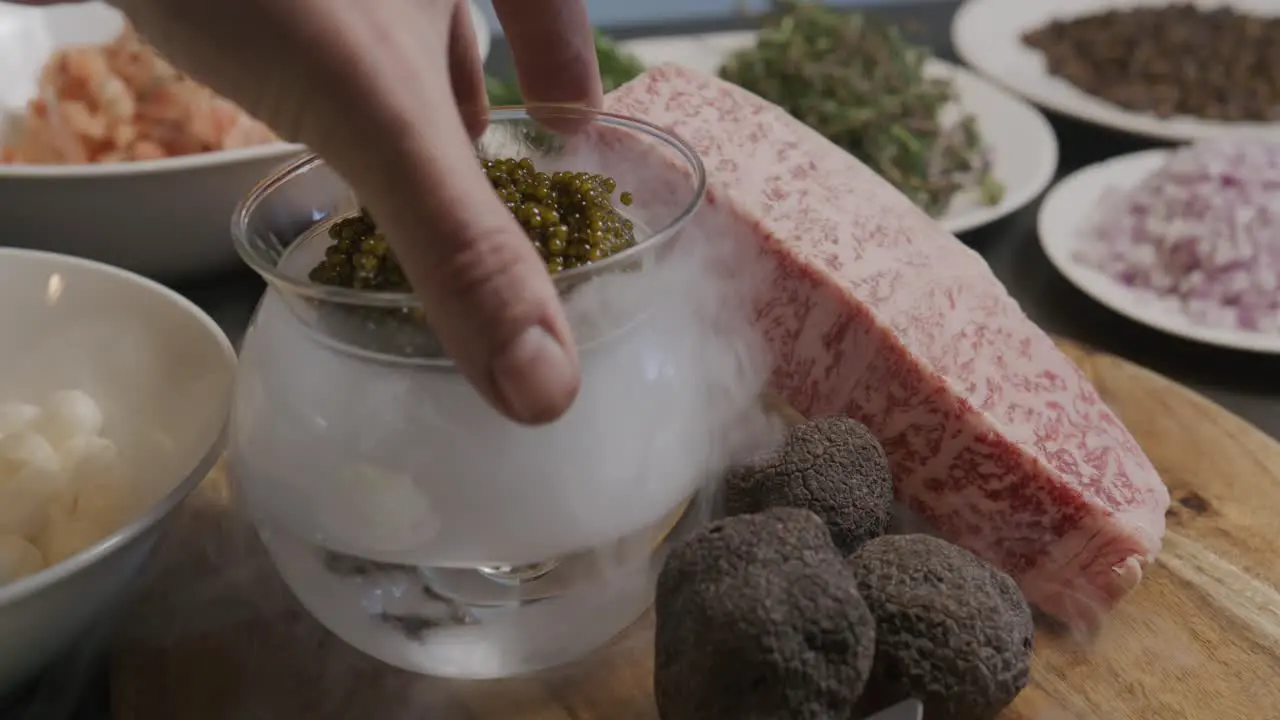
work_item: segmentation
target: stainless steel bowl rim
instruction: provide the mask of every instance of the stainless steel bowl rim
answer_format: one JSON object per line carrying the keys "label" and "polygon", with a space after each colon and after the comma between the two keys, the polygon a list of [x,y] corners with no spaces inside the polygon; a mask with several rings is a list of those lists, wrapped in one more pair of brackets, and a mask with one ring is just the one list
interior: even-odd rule
{"label": "stainless steel bowl rim", "polygon": [[[62,581],[124,547],[168,516],[204,479],[220,459],[226,438],[229,418],[224,418],[216,438],[184,479],[134,520],[82,551],[36,573],[0,586],[0,608],[33,595],[50,586]],[[127,276],[132,280],[166,297],[197,317],[206,318],[211,326],[218,327],[197,305],[164,285],[127,270],[91,260],[47,251],[18,248],[0,248],[0,261],[7,255],[42,256],[70,264]],[[237,362],[235,349],[225,335],[219,331],[217,339],[233,365]]]}

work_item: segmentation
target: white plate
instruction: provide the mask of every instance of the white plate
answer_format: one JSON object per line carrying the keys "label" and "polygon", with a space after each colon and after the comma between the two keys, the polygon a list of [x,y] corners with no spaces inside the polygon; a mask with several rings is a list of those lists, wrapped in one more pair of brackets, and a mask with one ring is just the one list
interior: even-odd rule
{"label": "white plate", "polygon": [[1213,328],[1194,323],[1175,309],[1154,299],[1149,293],[1133,289],[1078,261],[1074,254],[1087,238],[1105,196],[1130,191],[1156,171],[1169,159],[1172,150],[1158,149],[1120,156],[1079,170],[1062,180],[1048,193],[1039,210],[1037,229],[1043,251],[1057,270],[1082,292],[1113,311],[1134,321],[1178,337],[1214,346],[1259,353],[1280,354],[1280,335],[1238,330]]}
{"label": "white plate", "polygon": [[[929,74],[950,79],[958,93],[957,114],[962,110],[975,116],[978,125],[991,150],[994,176],[1005,186],[1005,194],[995,206],[982,205],[974,192],[958,196],[944,215],[937,219],[951,233],[960,233],[983,226],[1017,211],[1035,199],[1052,181],[1058,162],[1057,138],[1047,120],[1034,107],[964,68],[936,59],[927,65]],[[649,66],[668,61],[715,75],[728,54],[754,43],[755,32],[747,31],[709,35],[631,40],[621,44]]]}
{"label": "white plate", "polygon": [[[951,28],[952,42],[956,53],[965,63],[1042,107],[1091,123],[1130,133],[1168,141],[1181,142],[1218,137],[1230,134],[1280,135],[1280,124],[1200,120],[1184,116],[1162,119],[1150,114],[1125,110],[1088,94],[1062,79],[1049,75],[1041,53],[1022,44],[1021,35],[1052,21],[1083,16],[1120,8],[1170,5],[1169,0],[968,0],[956,11]],[[1228,7],[1264,16],[1280,14],[1280,4],[1273,0],[1191,0],[1192,4],[1209,8]]]}

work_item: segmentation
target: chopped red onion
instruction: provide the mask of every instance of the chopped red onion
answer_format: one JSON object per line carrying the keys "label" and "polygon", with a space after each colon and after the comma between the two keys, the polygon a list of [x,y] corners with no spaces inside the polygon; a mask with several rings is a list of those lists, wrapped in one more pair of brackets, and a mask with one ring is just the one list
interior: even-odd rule
{"label": "chopped red onion", "polygon": [[1251,140],[1203,142],[1176,150],[1166,164],[1131,191],[1108,203],[1076,259],[1125,284],[1169,301],[1195,323],[1207,326],[1280,334],[1280,143]]}

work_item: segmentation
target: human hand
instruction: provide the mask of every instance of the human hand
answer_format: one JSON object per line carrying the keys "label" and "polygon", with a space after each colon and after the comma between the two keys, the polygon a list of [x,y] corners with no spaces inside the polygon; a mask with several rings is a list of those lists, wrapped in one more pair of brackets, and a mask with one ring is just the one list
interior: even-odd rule
{"label": "human hand", "polygon": [[[519,422],[538,423],[555,420],[571,405],[579,386],[578,356],[557,293],[535,249],[491,189],[472,152],[471,140],[484,130],[488,111],[482,68],[466,0],[111,0],[158,50],[179,67],[268,124],[283,137],[306,144],[324,157],[352,186],[379,223],[424,306],[426,317],[465,376],[500,411]],[[582,0],[493,0],[515,58],[522,92],[530,102],[575,103],[598,107],[603,96],[590,27]]]}

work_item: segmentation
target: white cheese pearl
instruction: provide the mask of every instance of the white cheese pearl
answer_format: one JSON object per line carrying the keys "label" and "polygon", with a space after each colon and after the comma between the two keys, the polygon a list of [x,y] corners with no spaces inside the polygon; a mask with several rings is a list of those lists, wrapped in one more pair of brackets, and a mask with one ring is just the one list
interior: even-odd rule
{"label": "white cheese pearl", "polygon": [[45,559],[39,549],[23,538],[15,535],[0,535],[0,585],[12,582],[37,572],[45,567]]}
{"label": "white cheese pearl", "polygon": [[41,465],[30,465],[21,471],[11,480],[10,484],[22,487],[28,487],[47,498],[46,502],[62,508],[70,508],[74,502],[76,489],[72,484],[70,476],[59,468],[50,467]]}
{"label": "white cheese pearl", "polygon": [[73,389],[59,391],[51,394],[44,404],[42,413],[35,425],[38,430],[51,444],[58,446],[80,436],[97,436],[102,432],[104,420],[101,408],[95,400],[84,391]]}
{"label": "white cheese pearl", "polygon": [[38,406],[18,402],[0,403],[0,436],[7,435],[27,428],[41,415],[42,411]]}
{"label": "white cheese pearl", "polygon": [[48,517],[47,504],[50,498],[29,488],[4,485],[0,487],[0,534],[10,534],[26,537],[33,537],[44,528]]}
{"label": "white cheese pearl", "polygon": [[74,515],[76,519],[86,521],[105,531],[114,531],[128,522],[135,513],[137,502],[133,486],[122,476],[117,448],[111,441],[101,438],[80,437],[68,445],[67,452],[76,454],[75,462],[70,468],[69,485],[75,489]]}
{"label": "white cheese pearl", "polygon": [[58,449],[62,466],[71,476],[73,484],[78,484],[94,477],[105,474],[118,475],[119,463],[117,446],[111,441],[101,437],[79,436],[66,443]]}
{"label": "white cheese pearl", "polygon": [[0,485],[9,480],[20,471],[32,465],[48,468],[58,468],[60,459],[51,444],[40,435],[30,431],[24,430],[0,437]]}
{"label": "white cheese pearl", "polygon": [[128,523],[137,511],[137,502],[132,487],[117,476],[104,475],[88,481],[80,487],[76,495],[73,519],[90,524],[107,532],[113,532]]}
{"label": "white cheese pearl", "polygon": [[104,537],[106,533],[91,523],[62,513],[53,513],[50,522],[38,538],[37,545],[49,566],[55,565],[89,547]]}
{"label": "white cheese pearl", "polygon": [[7,481],[0,484],[0,534],[11,534],[29,538],[35,537],[46,527],[51,509],[72,507],[74,496],[65,475],[55,468],[38,465],[29,465]]}

